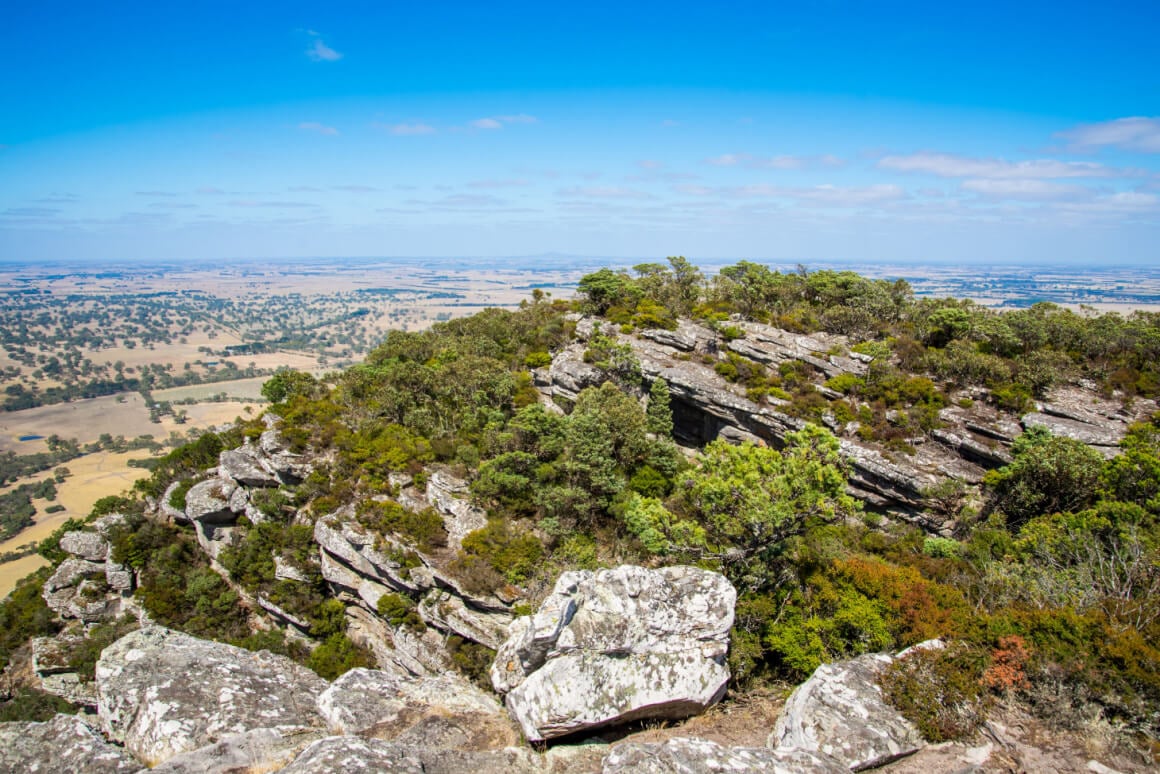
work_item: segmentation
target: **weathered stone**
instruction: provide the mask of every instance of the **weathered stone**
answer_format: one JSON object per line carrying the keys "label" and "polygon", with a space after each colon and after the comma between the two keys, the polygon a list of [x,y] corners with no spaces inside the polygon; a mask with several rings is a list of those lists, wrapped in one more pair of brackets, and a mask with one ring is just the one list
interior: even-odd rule
{"label": "weathered stone", "polygon": [[678,718],[696,714],[719,700],[730,676],[724,661],[737,593],[722,575],[682,565],[655,570],[624,565],[609,571],[564,573],[536,616],[514,622],[491,670],[492,681],[529,740],[538,741],[611,724],[645,718]]}
{"label": "weathered stone", "polygon": [[456,478],[445,471],[434,471],[429,478],[426,492],[428,500],[442,517],[448,536],[448,546],[454,550],[461,548],[462,539],[469,533],[487,526],[487,512],[471,504],[468,500],[469,489],[466,481]]}
{"label": "weathered stone", "polygon": [[46,592],[55,591],[76,586],[85,578],[105,574],[104,562],[98,563],[81,559],[65,559],[45,583],[43,587]]}
{"label": "weathered stone", "polygon": [[110,548],[105,565],[105,574],[106,582],[113,591],[120,592],[127,592],[132,590],[134,585],[134,573],[125,565],[112,561],[112,552]]}
{"label": "weathered stone", "polygon": [[393,628],[384,619],[360,606],[349,606],[347,610],[347,635],[359,646],[369,649],[375,657],[377,664],[384,669],[397,669],[418,676],[428,676],[441,673],[451,668],[450,659],[445,647],[443,636],[431,628],[419,635],[404,627]]}
{"label": "weathered stone", "polygon": [[1115,447],[1123,436],[1123,431],[1107,424],[1101,425],[1091,424],[1073,419],[1042,413],[1030,413],[1023,416],[1021,421],[1025,428],[1036,427],[1044,427],[1054,435],[1071,438],[1092,446]]}
{"label": "weathered stone", "polygon": [[277,476],[263,467],[260,461],[261,450],[248,444],[236,449],[223,451],[219,456],[219,475],[223,476],[242,486],[249,487],[275,487],[281,484]]}
{"label": "weathered stone", "polygon": [[500,704],[454,672],[432,677],[415,677],[400,670],[391,672],[355,668],[339,678],[318,698],[318,709],[335,733],[367,735],[382,739],[406,739],[408,743],[428,748],[445,747],[476,750],[499,749],[518,742],[518,734]]}
{"label": "weathered stone", "polygon": [[315,708],[316,697],[327,687],[323,679],[289,659],[262,651],[255,653],[228,645],[202,640],[160,627],[150,627],[130,633],[105,649],[95,667],[102,727],[110,738],[121,742],[147,765],[156,765],[180,753],[191,751],[227,736],[258,728],[311,727],[323,723]]}
{"label": "weathered stone", "polygon": [[308,728],[260,728],[240,734],[224,736],[220,741],[174,757],[150,771],[159,774],[240,774],[244,772],[269,772],[279,770],[290,762],[311,743],[326,737],[320,730]]}
{"label": "weathered stone", "polygon": [[301,582],[308,582],[309,578],[305,572],[299,568],[293,563],[280,556],[276,555],[273,557],[275,568],[275,580],[287,580]]}
{"label": "weathered stone", "polygon": [[920,732],[894,708],[885,702],[876,680],[878,673],[892,662],[892,656],[872,653],[855,659],[820,666],[809,679],[797,687],[787,701],[768,741],[769,748],[796,749],[831,756],[848,768],[855,771],[877,767],[921,749],[925,745]]}
{"label": "weathered stone", "polygon": [[99,733],[79,717],[58,714],[52,720],[45,722],[20,722],[0,723],[0,770],[11,772],[83,772],[94,774],[104,774],[108,772],[136,772],[141,766],[121,749],[106,742]]}
{"label": "weathered stone", "polygon": [[382,771],[394,774],[426,774],[421,760],[408,748],[379,740],[345,736],[337,736],[322,739],[310,745],[292,762],[280,771],[284,774],[332,774],[337,771],[346,774],[377,774]]}
{"label": "weathered stone", "polygon": [[279,622],[285,625],[289,625],[296,628],[304,634],[309,633],[311,626],[310,622],[289,612],[266,597],[262,595],[257,595],[256,600],[259,606]]}
{"label": "weathered stone", "polygon": [[157,509],[163,514],[176,523],[187,523],[190,521],[185,510],[174,507],[171,503],[171,498],[176,491],[184,482],[181,480],[176,480],[168,486],[157,503]]}
{"label": "weathered stone", "polygon": [[409,570],[398,561],[376,547],[380,541],[386,549],[391,550],[397,555],[405,552],[407,548],[386,537],[372,534],[353,521],[353,513],[348,510],[344,510],[318,520],[314,527],[314,539],[324,551],[330,554],[359,575],[390,587],[395,590],[410,593],[417,593],[425,589],[414,581]]}
{"label": "weathered stone", "polygon": [[68,531],[61,537],[59,547],[65,552],[77,557],[93,562],[104,562],[109,548],[107,541],[96,532],[74,531]]}
{"label": "weathered stone", "polygon": [[82,682],[74,667],[69,663],[73,648],[83,642],[83,637],[63,634],[53,637],[34,638],[31,642],[32,657],[31,662],[32,669],[43,690],[78,705],[95,708],[97,701],[95,684],[91,682]]}
{"label": "weathered stone", "polygon": [[772,774],[848,774],[849,769],[826,756],[801,750],[773,750],[766,748],[742,747],[725,747],[704,739],[677,737],[658,743],[624,743],[614,746],[603,763],[602,774],[697,774],[712,772],[768,772]]}
{"label": "weathered stone", "polygon": [[418,612],[427,624],[478,643],[494,650],[499,648],[507,636],[507,628],[512,620],[511,614],[473,609],[461,599],[445,590],[433,590],[426,595],[418,606]]}
{"label": "weathered stone", "polygon": [[237,528],[232,526],[219,525],[198,521],[194,521],[194,528],[195,535],[202,550],[214,560],[218,559],[223,549],[236,543],[238,538]]}
{"label": "weathered stone", "polygon": [[105,539],[109,539],[113,530],[129,523],[129,517],[125,514],[116,512],[108,514],[99,518],[92,523],[92,527]]}
{"label": "weathered stone", "polygon": [[236,521],[237,515],[230,507],[230,498],[237,487],[214,477],[193,485],[187,492],[185,513],[187,520],[212,525],[220,525],[231,524]]}

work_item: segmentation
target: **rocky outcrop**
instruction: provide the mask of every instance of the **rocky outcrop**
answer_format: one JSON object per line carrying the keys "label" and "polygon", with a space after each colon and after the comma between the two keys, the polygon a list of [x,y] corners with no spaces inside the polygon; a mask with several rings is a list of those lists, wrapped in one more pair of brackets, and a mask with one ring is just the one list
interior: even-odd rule
{"label": "rocky outcrop", "polygon": [[247,444],[240,448],[220,452],[218,466],[219,476],[229,479],[241,486],[253,488],[258,487],[275,487],[282,483],[276,474],[268,470],[261,463],[261,448]]}
{"label": "rocky outcrop", "polygon": [[600,760],[604,752],[600,746],[589,746],[566,750],[552,750],[542,754],[523,748],[511,748],[489,751],[442,749],[346,736],[324,738],[307,748],[295,761],[281,771],[285,774],[330,774],[341,771],[347,774],[377,774],[381,772],[398,772],[404,774],[524,774],[595,774],[600,771]]}
{"label": "rocky outcrop", "polygon": [[602,774],[684,774],[718,772],[768,772],[772,774],[848,774],[849,769],[827,756],[798,749],[788,750],[775,750],[757,747],[726,747],[704,739],[678,737],[659,743],[625,743],[614,746],[603,764]]}
{"label": "rocky outcrop", "polygon": [[51,720],[43,723],[31,722],[0,723],[0,770],[10,772],[83,772],[97,774],[138,771],[141,766],[121,749],[108,743],[98,732],[79,717],[58,714]]}
{"label": "rocky outcrop", "polygon": [[808,680],[797,687],[787,701],[768,741],[770,748],[800,750],[830,756],[852,771],[874,768],[913,753],[925,745],[919,730],[885,701],[877,684],[877,675],[894,660],[887,654],[870,654],[846,661],[819,666]]}
{"label": "rocky outcrop", "polygon": [[60,549],[76,557],[93,562],[104,562],[109,549],[107,541],[99,534],[95,532],[75,531],[68,531],[61,537],[59,545]]}
{"label": "rocky outcrop", "polygon": [[518,619],[510,626],[508,639],[499,650],[491,671],[492,682],[529,740],[540,741],[621,722],[647,718],[679,718],[697,714],[720,699],[730,676],[725,661],[736,591],[720,574],[683,566],[652,570],[624,565],[614,570],[565,572],[535,615]]}
{"label": "rocky outcrop", "polygon": [[31,641],[32,660],[31,667],[41,689],[79,706],[96,709],[97,704],[96,685],[90,681],[83,681],[74,666],[70,663],[73,650],[83,642],[84,637],[62,633],[54,638],[45,637],[35,638]]}
{"label": "rocky outcrop", "polygon": [[71,557],[63,561],[42,587],[42,595],[50,609],[63,618],[94,622],[116,614],[114,601],[106,594],[104,575],[106,571],[105,562],[95,562]]}
{"label": "rocky outcrop", "polygon": [[468,500],[468,485],[466,481],[457,478],[444,471],[434,471],[429,478],[426,492],[428,501],[443,518],[445,528],[448,535],[448,545],[456,551],[461,545],[463,539],[468,533],[487,526],[487,516],[484,510],[472,505]]}
{"label": "rocky outcrop", "polygon": [[343,675],[319,696],[317,706],[333,733],[370,736],[382,739],[399,740],[428,748],[486,750],[503,748],[518,743],[518,733],[500,704],[454,672],[432,677],[417,677],[398,671],[355,669]]}
{"label": "rocky outcrop", "polygon": [[279,770],[291,762],[309,745],[326,736],[321,730],[306,728],[260,728],[240,734],[225,736],[219,741],[186,753],[175,756],[149,771],[159,774],[233,774],[237,772],[271,772]]}
{"label": "rocky outcrop", "polygon": [[147,765],[155,765],[181,753],[192,751],[227,736],[259,728],[313,727],[323,724],[314,704],[327,685],[314,673],[288,659],[263,651],[254,653],[228,645],[206,641],[160,627],[150,627],[130,633],[105,649],[95,669],[102,729]]}
{"label": "rocky outcrop", "polygon": [[185,515],[188,520],[196,523],[208,525],[227,525],[236,522],[238,514],[230,508],[230,499],[238,485],[216,478],[212,478],[194,484],[186,493]]}

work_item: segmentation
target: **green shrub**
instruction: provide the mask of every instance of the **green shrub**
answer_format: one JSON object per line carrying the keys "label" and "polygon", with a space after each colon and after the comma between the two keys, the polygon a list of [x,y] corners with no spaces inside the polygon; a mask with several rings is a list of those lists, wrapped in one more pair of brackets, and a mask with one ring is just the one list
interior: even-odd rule
{"label": "green shrub", "polygon": [[377,605],[377,612],[393,626],[398,627],[405,627],[419,634],[426,630],[426,624],[417,611],[414,601],[398,593],[388,592],[379,598]]}
{"label": "green shrub", "polygon": [[337,632],[328,636],[323,643],[314,648],[306,659],[305,665],[325,679],[333,681],[350,670],[360,667],[372,667],[374,663],[373,656],[366,650],[356,645],[342,632]]}
{"label": "green shrub", "polygon": [[500,518],[491,518],[486,526],[465,536],[462,542],[464,554],[477,556],[489,563],[494,571],[501,574],[511,583],[521,583],[534,571],[543,554],[543,545],[533,534],[515,531],[509,522]]}
{"label": "green shrub", "polygon": [[13,722],[45,722],[53,719],[56,714],[75,714],[79,709],[58,696],[28,687],[17,688],[5,701],[0,701],[0,723]]}
{"label": "green shrub", "polygon": [[986,653],[957,642],[941,649],[925,649],[913,652],[891,664],[878,679],[888,701],[917,726],[927,740],[937,743],[965,737],[975,730],[985,717],[986,706],[982,680],[987,661]]}

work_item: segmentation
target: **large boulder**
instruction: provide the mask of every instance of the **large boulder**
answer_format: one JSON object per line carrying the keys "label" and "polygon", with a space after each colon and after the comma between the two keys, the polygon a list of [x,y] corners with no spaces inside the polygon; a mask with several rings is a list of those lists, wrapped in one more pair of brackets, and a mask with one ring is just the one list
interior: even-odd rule
{"label": "large boulder", "polygon": [[95,774],[139,771],[140,765],[118,747],[111,745],[94,729],[79,717],[58,714],[52,720],[45,722],[22,722],[0,723],[0,771],[13,772],[83,772]]}
{"label": "large boulder", "polygon": [[787,701],[768,741],[769,748],[796,749],[828,755],[853,771],[878,767],[921,749],[924,745],[921,733],[893,707],[887,704],[877,683],[877,675],[893,661],[892,656],[884,654],[869,654],[850,660],[820,666],[809,679],[797,687]]}
{"label": "large boulder", "polygon": [[318,697],[318,709],[334,733],[363,735],[392,740],[400,739],[429,748],[439,747],[477,750],[498,749],[518,743],[518,734],[498,702],[453,672],[433,677],[416,677],[399,670],[391,672],[358,668],[345,673]]}
{"label": "large boulder", "polygon": [[186,502],[185,515],[188,520],[209,525],[222,525],[235,523],[238,515],[230,508],[230,499],[237,487],[233,484],[217,478],[212,478],[193,485],[186,493]]}
{"label": "large boulder", "polygon": [[219,475],[245,487],[276,487],[281,483],[277,476],[263,467],[260,457],[260,450],[248,444],[236,449],[221,451],[218,462]]}
{"label": "large boulder", "polygon": [[96,532],[76,531],[69,531],[62,536],[59,542],[60,549],[76,557],[93,562],[101,562],[105,561],[109,546],[106,540]]}
{"label": "large boulder", "polygon": [[314,727],[323,725],[314,704],[328,684],[308,669],[280,656],[264,651],[254,653],[233,646],[207,641],[160,627],[150,627],[130,633],[105,649],[96,666],[99,714],[104,731],[148,765],[155,765],[181,753],[191,751],[230,735],[258,728]]}
{"label": "large boulder", "polygon": [[279,770],[290,762],[307,746],[326,735],[318,729],[284,729],[261,728],[240,734],[227,736],[216,742],[189,752],[178,755],[150,770],[156,774],[236,774],[240,772],[267,772]]}
{"label": "large boulder", "polygon": [[377,774],[382,771],[403,774],[526,774],[594,774],[599,771],[603,748],[594,744],[566,750],[554,749],[542,754],[523,748],[510,747],[505,749],[484,751],[435,748],[348,736],[336,736],[323,739],[311,745],[288,766],[281,770],[282,774],[331,774],[338,771],[347,774]]}
{"label": "large boulder", "polygon": [[658,743],[624,743],[614,746],[604,762],[602,774],[685,774],[717,772],[768,772],[772,774],[848,774],[848,769],[827,756],[800,750],[773,750],[766,748],[740,747],[725,747],[704,739],[677,737]]}
{"label": "large boulder", "polygon": [[646,718],[681,718],[699,713],[720,699],[730,676],[725,661],[736,598],[734,587],[720,574],[681,565],[654,570],[625,565],[611,570],[564,573],[535,616],[516,619],[509,629],[509,637],[500,648],[491,671],[492,682],[530,741],[540,741],[617,723]]}

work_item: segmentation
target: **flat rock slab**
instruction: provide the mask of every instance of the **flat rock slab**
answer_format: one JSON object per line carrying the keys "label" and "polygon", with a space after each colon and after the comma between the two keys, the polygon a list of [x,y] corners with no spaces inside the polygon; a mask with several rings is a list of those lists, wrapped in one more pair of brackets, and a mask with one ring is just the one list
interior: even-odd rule
{"label": "flat rock slab", "polygon": [[540,741],[621,722],[647,718],[679,718],[697,714],[720,699],[730,676],[725,661],[737,594],[723,575],[681,565],[653,570],[631,565],[608,570],[564,573],[535,615],[514,621],[491,669],[491,680],[530,741]]}
{"label": "flat rock slab", "polygon": [[277,771],[292,761],[305,747],[326,735],[318,729],[275,729],[263,728],[225,737],[216,743],[174,757],[151,770],[157,774],[236,774],[240,772],[268,772]]}
{"label": "flat rock slab", "polygon": [[141,765],[120,748],[110,744],[94,729],[78,717],[58,714],[51,720],[43,723],[31,722],[0,723],[0,772],[44,772],[48,774],[59,772],[83,772],[94,774],[138,771]]}
{"label": "flat rock slab", "polygon": [[400,670],[393,672],[357,668],[344,674],[319,696],[318,708],[333,732],[371,736],[383,739],[405,738],[408,742],[430,748],[497,749],[517,744],[519,735],[499,703],[455,673],[448,673],[435,677],[415,677]]}
{"label": "flat rock slab", "polygon": [[599,746],[582,746],[559,751],[553,750],[543,754],[524,748],[509,747],[501,750],[484,751],[440,749],[350,736],[337,736],[320,740],[306,749],[288,766],[281,770],[285,774],[331,774],[338,771],[347,774],[368,774],[382,772],[409,774],[592,774],[599,771],[604,749]]}
{"label": "flat rock slab", "polygon": [[160,627],[151,627],[132,632],[106,648],[97,664],[98,709],[104,731],[111,738],[120,742],[146,765],[157,765],[180,753],[192,751],[230,735],[260,728],[320,727],[324,724],[315,707],[316,699],[327,687],[326,681],[291,660],[262,651],[256,653],[228,645],[199,639]]}
{"label": "flat rock slab", "polygon": [[674,738],[661,743],[625,743],[614,746],[603,764],[602,774],[699,774],[711,772],[768,772],[772,774],[848,774],[848,769],[827,756],[800,750],[772,750],[767,748],[725,747],[707,740],[694,738]]}
{"label": "flat rock slab", "polygon": [[787,701],[768,741],[769,748],[796,749],[830,756],[853,771],[877,767],[921,749],[925,743],[918,729],[885,701],[876,680],[877,675],[894,660],[887,654],[869,654],[851,660],[821,665],[809,679],[797,687]]}

